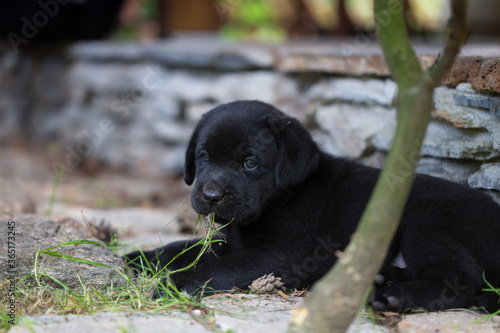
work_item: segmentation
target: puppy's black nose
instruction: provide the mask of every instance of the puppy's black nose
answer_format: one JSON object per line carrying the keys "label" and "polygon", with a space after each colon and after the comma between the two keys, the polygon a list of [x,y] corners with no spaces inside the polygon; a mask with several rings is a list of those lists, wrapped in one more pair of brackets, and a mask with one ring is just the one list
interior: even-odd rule
{"label": "puppy's black nose", "polygon": [[202,191],[205,200],[208,202],[212,203],[216,203],[220,201],[224,196],[224,192],[217,188],[213,186],[208,185],[204,185]]}

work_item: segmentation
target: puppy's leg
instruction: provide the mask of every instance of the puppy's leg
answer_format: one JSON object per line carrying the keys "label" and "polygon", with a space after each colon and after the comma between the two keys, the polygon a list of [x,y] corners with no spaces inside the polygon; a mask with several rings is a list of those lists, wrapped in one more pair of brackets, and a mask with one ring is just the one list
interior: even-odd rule
{"label": "puppy's leg", "polygon": [[417,279],[409,281],[390,284],[376,290],[374,300],[371,305],[378,310],[387,311],[402,312],[408,309],[424,309],[430,311],[435,311],[453,308],[466,308],[472,305],[473,298],[481,290],[481,281],[475,276],[471,276],[461,270],[459,266],[452,263],[442,263],[431,266],[428,266],[426,271],[418,275]]}
{"label": "puppy's leg", "polygon": [[408,281],[408,273],[406,269],[394,266],[389,266],[388,268],[384,269],[376,276],[375,281],[376,286],[380,288],[397,283],[404,282]]}
{"label": "puppy's leg", "polygon": [[[282,276],[284,271],[289,267],[290,258],[286,258],[286,254],[280,254],[279,250],[269,249],[262,250],[243,250],[213,259],[201,262],[187,270],[175,273],[170,276],[171,281],[163,280],[154,293],[152,297],[157,298],[165,295],[165,287],[168,282],[173,282],[177,288],[185,291],[190,294],[198,294],[202,293],[206,295],[218,291],[226,291],[235,288],[245,289],[256,279],[268,273],[273,273],[277,276]],[[273,256],[268,255],[273,252]]]}
{"label": "puppy's leg", "polygon": [[378,310],[402,312],[410,308],[415,309],[421,308],[430,311],[435,311],[453,308],[466,308],[472,305],[474,298],[481,290],[483,283],[482,279],[483,269],[474,256],[451,236],[444,232],[435,231],[432,233],[414,230],[403,236],[401,242],[401,251],[407,266],[404,270],[406,276],[402,279],[397,279],[391,284],[385,284],[382,288],[377,288],[372,305]]}
{"label": "puppy's leg", "polygon": [[[202,246],[198,245],[187,251],[186,250],[197,243],[201,239],[193,239],[186,241],[179,241],[170,243],[165,246],[149,251],[135,251],[127,254],[123,257],[129,267],[137,273],[144,271],[146,271],[151,274],[155,273],[161,270],[167,265],[169,270],[176,270],[187,266],[196,260],[197,257],[201,250]],[[219,256],[224,255],[227,250],[227,245],[223,242],[213,243],[211,250],[204,254],[200,259],[201,262]],[[174,257],[185,250],[185,252],[174,260]]]}

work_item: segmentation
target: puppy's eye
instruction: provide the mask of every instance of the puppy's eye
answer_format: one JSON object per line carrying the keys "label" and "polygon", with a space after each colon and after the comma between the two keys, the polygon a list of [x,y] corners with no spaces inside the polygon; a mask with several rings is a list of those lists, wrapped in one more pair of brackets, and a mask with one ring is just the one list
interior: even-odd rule
{"label": "puppy's eye", "polygon": [[209,154],[205,152],[201,154],[200,157],[202,161],[207,162],[209,161]]}
{"label": "puppy's eye", "polygon": [[249,169],[253,169],[258,166],[258,163],[254,160],[250,159],[246,159],[244,162],[244,166],[245,168],[251,170]]}

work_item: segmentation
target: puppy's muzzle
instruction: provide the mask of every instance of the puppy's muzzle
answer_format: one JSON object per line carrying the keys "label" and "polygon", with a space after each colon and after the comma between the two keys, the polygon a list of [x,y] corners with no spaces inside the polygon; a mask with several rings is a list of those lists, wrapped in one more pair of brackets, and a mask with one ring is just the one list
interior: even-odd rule
{"label": "puppy's muzzle", "polygon": [[202,190],[203,198],[206,203],[210,206],[213,207],[219,203],[224,197],[226,192],[219,187],[211,183],[208,183],[203,185]]}

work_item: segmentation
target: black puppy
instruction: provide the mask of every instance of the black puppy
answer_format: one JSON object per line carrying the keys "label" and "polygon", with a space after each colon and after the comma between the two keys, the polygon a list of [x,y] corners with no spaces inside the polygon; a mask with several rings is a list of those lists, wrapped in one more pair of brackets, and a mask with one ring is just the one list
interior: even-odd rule
{"label": "black puppy", "polygon": [[[214,213],[216,223],[232,222],[223,230],[225,241],[213,246],[213,251],[203,255],[195,267],[172,275],[175,286],[190,293],[195,293],[203,286],[219,290],[228,290],[234,287],[245,289],[255,279],[271,272],[282,278],[287,288],[308,288],[329,270],[336,260],[335,252],[344,250],[359,221],[379,174],[379,170],[328,155],[320,151],[305,128],[295,119],[286,115],[272,106],[258,101],[239,101],[216,107],[202,117],[191,138],[186,154],[185,181],[190,185],[196,179],[192,195],[192,204],[197,213],[204,215]],[[449,308],[483,306],[491,311],[499,308],[499,295],[481,290],[486,286],[483,278],[494,286],[500,287],[500,207],[487,195],[464,186],[424,175],[417,175],[405,211],[377,282],[378,286],[372,304],[379,310],[403,311],[408,308],[423,308],[431,311]],[[172,243],[144,254],[152,265],[163,267],[177,254],[198,240],[191,240]],[[200,249],[195,247],[169,264],[168,269],[177,269],[185,266],[194,260]],[[137,262],[140,251],[126,255],[128,262]]]}

